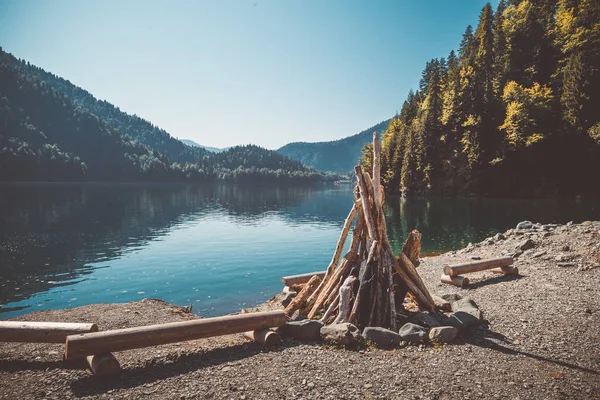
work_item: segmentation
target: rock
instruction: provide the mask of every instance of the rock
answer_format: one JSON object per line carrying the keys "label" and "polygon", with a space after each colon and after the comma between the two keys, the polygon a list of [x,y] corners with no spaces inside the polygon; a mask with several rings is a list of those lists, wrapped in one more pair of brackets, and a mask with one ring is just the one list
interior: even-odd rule
{"label": "rock", "polygon": [[412,343],[416,343],[417,344],[423,342],[427,337],[427,333],[426,329],[421,326],[411,323],[407,323],[401,327],[398,333],[402,340]]}
{"label": "rock", "polygon": [[283,307],[287,307],[296,296],[296,293],[291,291],[287,293],[285,293],[284,297],[281,301],[281,303]]}
{"label": "rock", "polygon": [[432,341],[442,343],[450,343],[454,341],[458,333],[458,329],[454,327],[450,326],[443,326],[441,327],[435,327],[430,330],[429,335],[429,339]]}
{"label": "rock", "polygon": [[481,257],[479,256],[471,256],[471,258],[470,256],[471,260],[481,260]]}
{"label": "rock", "polygon": [[384,348],[390,348],[397,347],[402,339],[400,335],[393,331],[379,327],[366,327],[363,331],[362,335],[364,339],[368,340],[374,343],[378,346]]}
{"label": "rock", "polygon": [[450,311],[451,309],[451,303],[441,297],[436,295],[432,295],[432,298],[434,301],[435,306],[439,309],[443,311]]}
{"label": "rock", "polygon": [[483,319],[482,314],[475,302],[468,297],[466,297],[456,302],[452,303],[452,309],[454,312],[445,322],[449,325],[462,329],[477,325],[481,323]]}
{"label": "rock", "polygon": [[547,237],[552,236],[552,232],[544,232],[542,236],[545,237]]}
{"label": "rock", "polygon": [[417,312],[411,317],[420,325],[422,325],[428,327],[437,327],[441,326],[441,325],[438,320],[429,314],[421,312]]}
{"label": "rock", "polygon": [[517,224],[516,229],[522,230],[527,229],[532,229],[533,227],[533,223],[530,221],[522,221]]}
{"label": "rock", "polygon": [[541,252],[538,252],[532,255],[532,258],[537,258],[542,256],[546,254],[548,252],[544,251],[539,251]]}
{"label": "rock", "polygon": [[291,321],[300,321],[305,319],[300,312],[300,310],[296,310],[292,315],[290,318]]}
{"label": "rock", "polygon": [[600,227],[600,221],[593,221],[592,224],[593,227]]}
{"label": "rock", "polygon": [[333,343],[343,345],[349,345],[357,343],[361,337],[357,327],[350,323],[342,323],[338,324],[332,324],[327,326],[323,326],[320,330],[320,334],[323,339],[324,340],[329,343]]}
{"label": "rock", "polygon": [[555,257],[555,261],[560,262],[564,262],[569,261],[574,258],[573,257],[572,255],[560,254]]}
{"label": "rock", "polygon": [[454,293],[450,293],[448,294],[443,294],[438,297],[440,297],[445,300],[451,303],[455,302],[462,299],[462,296],[459,294]]}
{"label": "rock", "polygon": [[591,226],[593,225],[592,221],[585,221],[580,224],[582,226]]}
{"label": "rock", "polygon": [[563,246],[562,246],[561,250],[564,251],[570,251],[570,247],[569,245],[565,245]]}
{"label": "rock", "polygon": [[534,241],[530,239],[525,239],[525,240],[519,243],[516,247],[516,249],[521,251],[523,252],[525,251],[533,248],[537,246],[536,245]]}
{"label": "rock", "polygon": [[572,267],[576,266],[576,264],[571,262],[559,262],[558,261],[557,266],[562,267]]}
{"label": "rock", "polygon": [[316,341],[320,339],[320,332],[323,327],[323,322],[316,320],[303,320],[297,321],[287,322],[283,327],[279,328],[279,332],[284,336],[293,338],[297,340],[306,341]]}
{"label": "rock", "polygon": [[573,225],[573,221],[570,221],[566,223],[566,226],[569,227]]}
{"label": "rock", "polygon": [[495,240],[498,241],[504,240],[506,239],[505,235],[501,233],[497,233],[494,237]]}

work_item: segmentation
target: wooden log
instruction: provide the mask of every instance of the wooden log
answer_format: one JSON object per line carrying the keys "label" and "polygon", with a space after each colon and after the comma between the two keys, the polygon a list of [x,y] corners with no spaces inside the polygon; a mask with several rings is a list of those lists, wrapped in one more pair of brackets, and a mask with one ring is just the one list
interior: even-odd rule
{"label": "wooden log", "polygon": [[305,285],[301,291],[294,297],[290,303],[285,309],[284,311],[286,315],[290,316],[297,310],[302,308],[305,304],[310,295],[315,291],[322,281],[320,277],[315,274]]}
{"label": "wooden log", "polygon": [[450,276],[442,273],[441,278],[441,282],[443,283],[450,284],[456,286],[463,287],[468,287],[469,283],[469,281],[468,277],[458,276]]}
{"label": "wooden log", "polygon": [[429,310],[427,311],[433,312],[435,309],[435,304],[429,292],[421,278],[416,269],[410,260],[405,254],[401,252],[398,257],[398,261],[402,266],[412,282],[418,287],[420,292],[423,297],[424,298],[418,299],[421,303],[425,300],[425,304],[424,304],[420,304]]}
{"label": "wooden log", "polygon": [[281,344],[282,341],[280,335],[276,332],[272,330],[268,329],[259,329],[261,330],[256,330],[244,332],[244,337],[248,339],[267,346],[275,346]]}
{"label": "wooden log", "polygon": [[326,271],[318,271],[314,272],[289,276],[283,277],[279,279],[286,285],[284,286],[290,287],[294,285],[304,284],[308,282],[314,275],[319,276],[322,280],[325,275]]}
{"label": "wooden log", "polygon": [[359,199],[354,202],[354,203],[352,208],[344,223],[340,236],[338,240],[334,254],[326,272],[326,276],[331,275],[340,258],[342,251],[351,226],[358,212],[361,207],[361,200]]}
{"label": "wooden log", "polygon": [[458,264],[450,265],[445,265],[443,268],[444,274],[451,276],[456,276],[462,274],[481,271],[491,269],[498,267],[508,266],[514,263],[513,257],[502,257],[498,258],[478,261],[467,263]]}
{"label": "wooden log", "polygon": [[375,206],[378,210],[382,205],[382,189],[380,179],[380,173],[381,167],[380,163],[381,145],[379,138],[379,134],[377,132],[373,132],[373,171],[372,175],[373,179],[373,194]]}
{"label": "wooden log", "polygon": [[344,257],[339,266],[329,278],[321,290],[313,305],[311,307],[310,300],[307,304],[310,309],[307,318],[313,320],[333,290],[335,290],[343,280],[349,271],[352,265],[351,261],[355,259],[357,255],[352,253],[347,253]]}
{"label": "wooden log", "polygon": [[325,324],[328,324],[329,321],[333,315],[336,310],[338,309],[340,297],[338,291],[338,294],[334,300],[333,300],[328,308],[320,320]]}
{"label": "wooden log", "polygon": [[432,295],[432,298],[437,308],[443,311],[451,311],[451,303],[448,301],[436,295]]}
{"label": "wooden log", "polygon": [[366,182],[362,170],[362,166],[355,166],[355,172],[356,176],[362,201],[363,201],[362,206],[364,214],[365,222],[367,226],[367,230],[369,237],[371,241],[378,240],[376,227],[374,218],[371,212],[368,200],[369,196]]}
{"label": "wooden log", "polygon": [[48,322],[3,321],[0,321],[0,342],[19,342],[42,343],[64,343],[67,336],[73,334],[82,333],[97,332],[98,328],[96,324],[90,323],[70,323]]}
{"label": "wooden log", "polygon": [[90,333],[71,335],[67,336],[65,358],[70,359],[82,358],[86,356],[153,346],[203,338],[222,335],[282,326],[286,323],[286,317],[283,311],[270,311],[226,316],[130,328]]}
{"label": "wooden log", "polygon": [[518,267],[512,266],[504,266],[502,267],[494,268],[489,271],[496,274],[502,274],[510,276],[518,276],[519,272]]}
{"label": "wooden log", "polygon": [[120,364],[117,360],[112,353],[103,353],[105,354],[90,355],[86,357],[87,362],[89,367],[91,371],[95,376],[102,377],[109,377],[119,375],[121,372],[121,368]]}
{"label": "wooden log", "polygon": [[[427,296],[421,290],[418,285],[413,282],[405,270],[403,269],[398,260],[392,257],[392,264],[395,272],[407,286],[409,292],[413,294],[417,300],[420,306],[431,312],[435,312],[435,305],[432,300],[428,300]],[[391,247],[390,249],[387,251],[391,251]]]}
{"label": "wooden log", "polygon": [[349,275],[345,280],[339,289],[339,312],[335,322],[338,323],[348,322],[349,317],[352,309],[352,299],[354,296],[354,286],[357,281],[357,277]]}
{"label": "wooden log", "polygon": [[403,246],[402,251],[411,261],[415,267],[418,267],[420,263],[419,256],[420,256],[421,240],[421,235],[419,231],[413,229],[409,234]]}

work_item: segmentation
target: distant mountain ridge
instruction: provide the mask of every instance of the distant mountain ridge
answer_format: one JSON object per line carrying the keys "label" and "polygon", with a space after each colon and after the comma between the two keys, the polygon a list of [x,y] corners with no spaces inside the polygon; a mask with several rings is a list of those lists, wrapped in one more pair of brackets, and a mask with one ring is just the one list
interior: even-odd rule
{"label": "distant mountain ridge", "polygon": [[194,141],[187,139],[179,139],[181,142],[188,146],[202,148],[210,152],[215,153],[219,153],[225,151],[226,151],[232,147],[220,148],[218,148],[200,145]]}
{"label": "distant mountain ridge", "polygon": [[377,132],[382,136],[392,119],[388,119],[377,124],[357,134],[339,140],[326,142],[295,142],[285,145],[276,151],[288,157],[299,161],[304,165],[315,168],[322,171],[329,171],[341,173],[346,173],[351,172],[361,156],[361,150],[364,145],[372,141],[372,136],[373,132]]}

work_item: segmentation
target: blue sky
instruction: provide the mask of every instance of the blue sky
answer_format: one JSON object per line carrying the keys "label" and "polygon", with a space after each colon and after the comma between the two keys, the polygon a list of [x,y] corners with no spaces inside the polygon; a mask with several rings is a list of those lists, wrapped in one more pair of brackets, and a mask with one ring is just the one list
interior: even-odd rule
{"label": "blue sky", "polygon": [[0,44],[4,50],[65,78],[126,111],[140,116],[163,128],[176,137],[191,139],[203,145],[219,147],[251,143],[274,149],[292,141],[322,141],[339,139],[354,134],[394,115],[400,108],[410,88],[416,88],[425,62],[435,57],[443,57],[457,47],[467,24],[475,26],[484,0],[406,0],[388,1],[318,0],[128,1],[0,0]]}

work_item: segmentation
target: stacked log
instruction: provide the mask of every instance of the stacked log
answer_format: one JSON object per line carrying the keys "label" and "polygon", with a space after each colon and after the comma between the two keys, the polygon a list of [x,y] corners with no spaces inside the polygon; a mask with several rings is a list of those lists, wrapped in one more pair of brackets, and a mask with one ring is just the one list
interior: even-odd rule
{"label": "stacked log", "polygon": [[[396,330],[397,326],[397,313],[401,308],[406,295],[410,294],[421,308],[431,312],[435,312],[435,303],[416,270],[418,264],[421,236],[417,231],[411,232],[400,255],[396,258],[389,242],[383,210],[384,194],[380,179],[380,159],[381,147],[378,134],[374,132],[373,139],[374,152],[372,176],[360,166],[355,167],[357,183],[356,199],[344,224],[331,261],[324,275],[314,276],[299,295],[300,300],[286,309],[287,316],[298,310],[300,314],[310,319],[321,319],[325,324],[349,322],[362,329],[367,326],[378,326]],[[351,228],[352,237],[349,249],[342,258],[342,252]]]}

